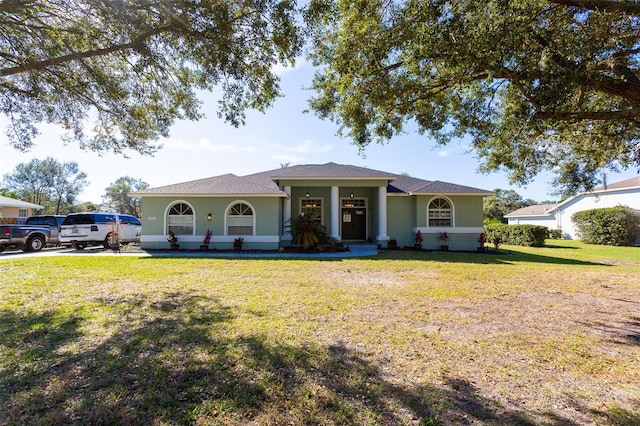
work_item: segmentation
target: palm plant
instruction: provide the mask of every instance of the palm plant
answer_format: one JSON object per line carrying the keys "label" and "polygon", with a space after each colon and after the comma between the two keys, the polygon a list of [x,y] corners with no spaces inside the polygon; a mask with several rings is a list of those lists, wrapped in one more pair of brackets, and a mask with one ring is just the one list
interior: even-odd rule
{"label": "palm plant", "polygon": [[293,236],[292,243],[294,248],[308,250],[318,250],[322,244],[329,243],[333,240],[326,234],[325,228],[317,221],[317,217],[314,215],[298,215],[300,216],[290,218],[285,227],[287,234]]}

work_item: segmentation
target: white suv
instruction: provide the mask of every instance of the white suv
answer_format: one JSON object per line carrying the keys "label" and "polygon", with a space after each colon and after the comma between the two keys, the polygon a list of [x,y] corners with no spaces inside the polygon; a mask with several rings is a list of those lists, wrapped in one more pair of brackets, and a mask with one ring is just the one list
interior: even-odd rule
{"label": "white suv", "polygon": [[70,245],[75,249],[83,249],[88,246],[95,245],[102,245],[106,248],[110,248],[110,242],[114,237],[121,243],[139,242],[141,233],[141,222],[134,216],[125,214],[104,212],[89,212],[87,213],[75,213],[67,215],[60,227],[59,236],[58,236],[60,244],[65,245]]}

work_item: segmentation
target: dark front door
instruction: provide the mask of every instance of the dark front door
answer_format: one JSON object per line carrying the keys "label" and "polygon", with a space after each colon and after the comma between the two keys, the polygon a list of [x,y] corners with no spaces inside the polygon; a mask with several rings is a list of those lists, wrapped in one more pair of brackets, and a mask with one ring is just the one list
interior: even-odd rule
{"label": "dark front door", "polygon": [[343,240],[366,240],[366,208],[342,208],[342,233],[341,235]]}

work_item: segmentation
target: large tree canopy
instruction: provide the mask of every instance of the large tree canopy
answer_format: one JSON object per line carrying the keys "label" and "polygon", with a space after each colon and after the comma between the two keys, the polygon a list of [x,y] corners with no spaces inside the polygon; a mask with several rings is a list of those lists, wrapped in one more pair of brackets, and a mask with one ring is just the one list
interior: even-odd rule
{"label": "large tree canopy", "polygon": [[[153,143],[161,136],[167,136],[169,128],[176,119],[197,119],[201,117],[196,91],[220,87],[223,94],[218,114],[235,126],[243,123],[245,109],[265,110],[279,94],[278,78],[272,70],[275,64],[292,64],[301,47],[301,40],[296,22],[296,5],[294,0],[146,0],[142,1],[108,0],[4,0],[0,5],[0,110],[10,121],[8,132],[13,147],[26,151],[32,146],[38,123],[47,122],[61,125],[68,131],[66,137],[80,144],[83,148],[98,151],[109,150],[121,153],[131,150],[146,154],[158,149]],[[87,131],[87,122],[95,125]]]}
{"label": "large tree canopy", "polygon": [[582,0],[508,0],[495,1],[459,0],[406,0],[312,0],[307,11],[308,22],[314,27],[314,49],[311,56],[320,67],[313,84],[318,94],[311,102],[311,107],[320,117],[332,119],[341,126],[340,133],[348,136],[362,149],[373,141],[384,142],[411,126],[445,144],[453,138],[471,137],[472,148],[482,160],[481,171],[508,170],[513,182],[525,184],[543,169],[555,172],[557,187],[567,193],[593,186],[604,169],[616,170],[640,166],[640,70],[640,4],[635,1]]}

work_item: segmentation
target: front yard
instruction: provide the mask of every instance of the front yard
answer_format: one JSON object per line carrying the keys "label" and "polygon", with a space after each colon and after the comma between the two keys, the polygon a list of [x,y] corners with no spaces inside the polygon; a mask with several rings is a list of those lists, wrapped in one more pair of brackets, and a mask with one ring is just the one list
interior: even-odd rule
{"label": "front yard", "polygon": [[576,242],[554,241],[555,246],[540,248],[505,247],[511,255],[491,255],[390,251],[371,258],[335,260],[164,258],[121,256],[40,257],[0,260],[0,424],[415,424],[634,425],[640,423],[640,248],[588,246]]}

